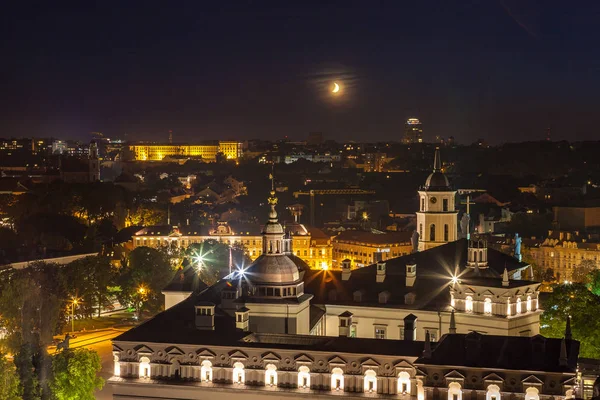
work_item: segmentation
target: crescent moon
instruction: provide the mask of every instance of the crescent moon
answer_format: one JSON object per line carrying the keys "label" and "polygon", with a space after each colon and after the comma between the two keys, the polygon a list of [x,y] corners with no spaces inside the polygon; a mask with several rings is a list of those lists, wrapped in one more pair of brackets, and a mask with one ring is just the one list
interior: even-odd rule
{"label": "crescent moon", "polygon": [[332,91],[332,93],[338,93],[340,91],[340,87],[337,82],[336,84],[334,81],[334,87]]}

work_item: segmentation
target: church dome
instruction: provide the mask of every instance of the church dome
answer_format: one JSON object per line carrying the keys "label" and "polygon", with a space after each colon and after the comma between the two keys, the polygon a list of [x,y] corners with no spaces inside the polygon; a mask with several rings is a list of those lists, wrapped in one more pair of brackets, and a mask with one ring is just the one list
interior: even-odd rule
{"label": "church dome", "polygon": [[300,277],[299,271],[297,265],[291,258],[286,255],[261,255],[245,271],[245,275],[252,284],[280,284],[293,283],[298,281]]}
{"label": "church dome", "polygon": [[264,227],[263,229],[263,233],[268,234],[283,234],[284,232],[282,225],[278,222],[273,222],[269,221]]}
{"label": "church dome", "polygon": [[442,171],[442,165],[441,161],[439,148],[436,148],[435,153],[434,164],[434,168],[432,173],[428,177],[425,183],[424,188],[425,190],[434,191],[446,191],[451,190],[449,182],[446,176]]}

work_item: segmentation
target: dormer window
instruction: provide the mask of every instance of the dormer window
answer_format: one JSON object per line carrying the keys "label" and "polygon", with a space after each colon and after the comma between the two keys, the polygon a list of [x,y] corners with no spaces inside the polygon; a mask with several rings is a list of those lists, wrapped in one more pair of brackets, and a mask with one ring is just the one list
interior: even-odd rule
{"label": "dormer window", "polygon": [[210,307],[210,306],[206,307],[196,307],[196,315],[199,316],[212,316],[214,313],[214,306]]}

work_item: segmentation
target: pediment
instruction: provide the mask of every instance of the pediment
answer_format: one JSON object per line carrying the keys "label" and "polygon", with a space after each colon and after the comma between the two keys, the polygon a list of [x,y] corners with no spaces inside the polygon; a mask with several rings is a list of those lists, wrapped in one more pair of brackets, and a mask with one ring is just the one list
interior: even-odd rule
{"label": "pediment", "polygon": [[261,355],[261,357],[263,360],[264,361],[280,361],[281,359],[282,358],[278,355],[272,352],[266,352]]}
{"label": "pediment", "polygon": [[209,350],[205,348],[204,349],[200,349],[196,351],[197,356],[201,358],[213,358],[217,355],[216,354]]}
{"label": "pediment", "polygon": [[414,370],[416,371],[415,374],[416,377],[427,377],[427,374],[421,370],[417,368]]}
{"label": "pediment", "polygon": [[465,294],[472,295],[476,294],[476,293],[472,288],[468,287],[465,291]]}
{"label": "pediment", "polygon": [[151,354],[155,352],[150,348],[144,345],[139,345],[134,348],[134,350],[139,354]]}
{"label": "pediment", "polygon": [[113,352],[122,352],[123,350],[122,348],[114,344],[112,346]]}
{"label": "pediment", "polygon": [[299,354],[293,359],[298,363],[313,363],[314,361],[315,360],[311,357],[305,354]]}
{"label": "pediment", "polygon": [[407,368],[414,369],[414,366],[410,363],[404,359],[397,361],[394,365],[395,368],[404,368],[409,369]]}
{"label": "pediment", "polygon": [[504,382],[504,379],[495,373],[490,373],[481,380],[485,381],[500,382]]}
{"label": "pediment", "polygon": [[519,289],[518,288],[514,294],[515,296],[519,296],[523,294],[523,292]]}
{"label": "pediment", "polygon": [[334,356],[328,360],[329,364],[338,365],[346,365],[347,361],[342,358],[338,356]]}
{"label": "pediment", "polygon": [[166,349],[165,350],[168,355],[184,355],[185,353],[179,348],[175,346],[171,346]]}
{"label": "pediment", "polygon": [[568,386],[573,386],[577,385],[576,377],[571,377],[562,382],[563,385]]}
{"label": "pediment", "polygon": [[527,291],[526,289],[524,293],[527,294],[531,294],[535,292],[529,287],[528,286]]}
{"label": "pediment", "polygon": [[174,232],[176,231],[172,232],[167,236],[170,237],[180,237],[183,235],[179,232]]}
{"label": "pediment", "polygon": [[486,290],[482,293],[480,294],[483,296],[494,296],[494,292],[493,294],[490,290]]}
{"label": "pediment", "polygon": [[453,370],[443,376],[447,379],[460,379],[464,380],[465,378],[465,376],[455,370]]}
{"label": "pediment", "polygon": [[246,354],[243,352],[238,350],[234,350],[230,352],[229,353],[230,358],[235,359],[242,359],[244,360],[248,358],[247,354]]}
{"label": "pediment", "polygon": [[380,363],[373,359],[369,357],[367,358],[365,358],[361,363],[362,366],[366,366],[379,367],[380,365]]}
{"label": "pediment", "polygon": [[528,384],[541,385],[543,384],[543,381],[538,378],[534,375],[531,375],[526,378],[522,380],[522,383]]}

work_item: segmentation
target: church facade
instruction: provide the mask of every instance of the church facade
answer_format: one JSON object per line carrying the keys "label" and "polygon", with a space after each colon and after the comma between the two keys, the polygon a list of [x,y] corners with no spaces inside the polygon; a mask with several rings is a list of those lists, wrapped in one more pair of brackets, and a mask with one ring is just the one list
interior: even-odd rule
{"label": "church facade", "polygon": [[[342,262],[341,271],[311,270],[294,252],[276,213],[277,199],[273,190],[269,199],[269,221],[263,226],[261,255],[247,268],[239,270],[212,286],[186,284],[195,277],[191,270],[175,278],[165,295],[169,308],[147,322],[114,339],[114,376],[111,380],[115,399],[218,399],[234,395],[245,398],[325,398],[329,396],[465,400],[562,399],[571,397],[576,389],[576,365],[579,344],[566,333],[564,339],[548,339],[539,335],[539,283],[517,279],[529,265],[492,249],[482,240],[449,240],[418,252],[353,270],[349,259]],[[456,233],[456,213],[441,211],[447,219]],[[428,179],[430,187],[444,204],[441,187]],[[425,208],[423,222],[429,223],[430,208]],[[455,204],[448,202],[448,209],[453,210]]]}

